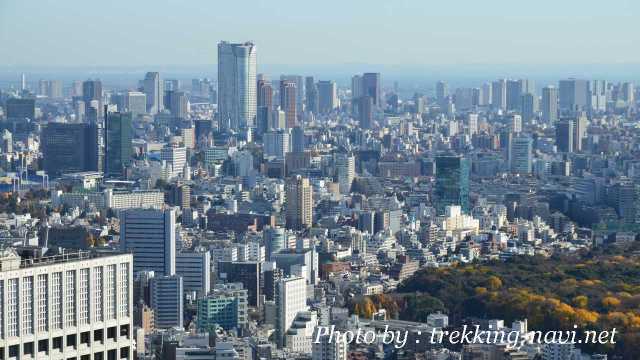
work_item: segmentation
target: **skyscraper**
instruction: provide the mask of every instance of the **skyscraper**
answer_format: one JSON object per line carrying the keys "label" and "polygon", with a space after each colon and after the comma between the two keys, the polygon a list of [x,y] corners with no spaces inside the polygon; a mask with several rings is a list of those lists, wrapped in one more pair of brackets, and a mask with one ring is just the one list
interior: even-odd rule
{"label": "skyscraper", "polygon": [[310,76],[305,78],[305,88],[306,106],[306,110],[311,112],[315,114],[318,113],[318,91],[313,77]]}
{"label": "skyscraper", "polygon": [[276,314],[276,328],[275,334],[278,347],[282,347],[284,343],[284,337],[286,333],[292,325],[295,318],[298,312],[307,310],[306,299],[306,280],[302,277],[290,277],[281,279],[277,282],[275,292]]}
{"label": "skyscraper", "polygon": [[[87,80],[82,83],[82,99],[85,105],[85,110],[87,110],[93,106],[97,112],[98,118],[102,118],[103,98],[103,93],[102,84],[100,80]],[[95,106],[91,105],[95,103]]]}
{"label": "skyscraper", "polygon": [[147,72],[143,81],[144,94],[146,94],[147,106],[147,112],[151,114],[156,114],[164,109],[164,85],[162,81],[158,72]]}
{"label": "skyscraper", "polygon": [[436,157],[436,183],[434,196],[436,208],[439,213],[444,213],[446,206],[453,205],[460,205],[464,211],[469,211],[469,175],[470,167],[469,160],[461,156],[453,155],[441,155]]}
{"label": "skyscraper", "polygon": [[373,105],[376,107],[383,107],[382,100],[381,77],[381,73],[364,73],[362,77],[362,96],[367,96],[371,97],[373,101]]}
{"label": "skyscraper", "polygon": [[587,80],[576,79],[570,78],[572,79],[560,80],[559,83],[559,110],[562,112],[566,112],[573,113],[581,110],[585,110],[588,103],[589,83]]}
{"label": "skyscraper", "polygon": [[137,208],[120,211],[120,243],[123,251],[133,252],[133,266],[134,274],[144,270],[153,271],[158,275],[174,275],[176,268],[176,232],[175,213],[174,209],[162,210]]}
{"label": "skyscraper", "polygon": [[339,184],[339,189],[341,194],[349,194],[351,190],[351,186],[353,181],[355,177],[355,157],[349,154],[341,153],[335,155],[335,161],[336,179]]}
{"label": "skyscraper", "polygon": [[186,119],[188,112],[188,102],[186,93],[182,91],[171,90],[165,92],[165,101],[164,103],[173,116],[180,119]]}
{"label": "skyscraper", "polygon": [[305,146],[305,138],[304,129],[299,126],[293,128],[290,132],[291,146],[291,152],[300,153],[304,152]]}
{"label": "skyscraper", "polygon": [[548,124],[554,124],[558,119],[558,89],[552,86],[549,86],[542,89],[542,121]]}
{"label": "skyscraper", "polygon": [[101,166],[99,153],[98,128],[96,124],[76,123],[72,124],[64,123],[49,123],[43,130],[41,138],[41,143],[43,154],[43,160],[44,170],[52,177],[56,177],[64,173],[87,171],[99,171]]}
{"label": "skyscraper", "polygon": [[257,103],[256,126],[258,134],[264,134],[270,127],[270,120],[273,109],[273,88],[270,82],[264,78],[257,81]]}
{"label": "skyscraper", "polygon": [[573,147],[574,151],[582,151],[582,141],[586,134],[588,122],[587,118],[585,114],[580,114],[575,120],[573,128],[574,132],[573,139]]}
{"label": "skyscraper", "polygon": [[290,81],[296,83],[296,108],[299,114],[302,112],[305,98],[305,82],[303,77],[299,75],[280,75],[280,81]]}
{"label": "skyscraper", "polygon": [[537,111],[537,98],[531,93],[523,93],[520,98],[520,109],[524,122],[529,123],[533,120]]}
{"label": "skyscraper", "polygon": [[318,97],[318,103],[319,113],[323,113],[326,114],[331,112],[338,107],[338,100],[336,83],[333,81],[319,81],[317,85]]}
{"label": "skyscraper", "polygon": [[447,104],[444,102],[446,101],[449,95],[448,90],[448,86],[446,82],[442,81],[438,81],[436,84],[436,101],[441,107]]}
{"label": "skyscraper", "polygon": [[185,292],[196,292],[198,296],[205,296],[210,292],[211,276],[211,254],[207,251],[184,251],[176,254],[176,274],[182,277],[183,281],[183,287]]}
{"label": "skyscraper", "polygon": [[522,116],[518,114],[515,114],[511,115],[511,123],[510,127],[512,132],[514,133],[518,133],[522,132]]}
{"label": "skyscraper", "polygon": [[35,120],[35,99],[29,99],[11,98],[6,100],[6,115],[8,119],[23,119],[27,118],[31,120]]}
{"label": "skyscraper", "polygon": [[105,172],[107,176],[123,176],[125,167],[130,164],[132,155],[132,117],[131,113],[117,113],[107,113],[105,123]]}
{"label": "skyscraper", "polygon": [[368,96],[365,96],[360,98],[358,102],[359,104],[358,108],[359,108],[358,114],[360,127],[363,129],[371,129],[373,124],[373,107],[374,107],[372,98]]}
{"label": "skyscraper", "polygon": [[304,178],[298,175],[298,176],[288,179],[286,185],[286,200],[287,204],[286,209],[286,226],[290,229],[301,230],[310,227],[312,224],[313,211],[312,188],[308,178]]}
{"label": "skyscraper", "polygon": [[556,123],[556,145],[559,152],[569,153],[573,152],[574,138],[574,125],[572,121],[559,121],[561,122]]}
{"label": "skyscraper", "polygon": [[532,173],[532,139],[524,134],[513,138],[510,144],[511,148],[509,153],[511,157],[510,163],[511,173],[525,175]]}
{"label": "skyscraper", "polygon": [[281,109],[285,112],[286,124],[286,128],[294,128],[297,124],[297,117],[296,82],[289,80],[280,80],[280,105]]}
{"label": "skyscraper", "polygon": [[362,76],[360,75],[354,75],[351,80],[351,90],[352,100],[358,99],[364,95],[363,92],[363,87]]}
{"label": "skyscraper", "polygon": [[504,79],[500,79],[493,82],[492,85],[492,98],[491,103],[493,108],[497,110],[507,110],[507,81]]}
{"label": "skyscraper", "polygon": [[183,319],[184,308],[183,299],[184,295],[183,288],[183,280],[181,276],[175,275],[169,276],[156,276],[150,280],[150,305],[154,312],[155,328],[166,329],[177,327],[184,328]]}
{"label": "skyscraper", "polygon": [[482,97],[481,95],[482,100],[480,103],[481,106],[488,106],[492,104],[492,83],[488,82],[489,83],[484,83],[482,87]]}
{"label": "skyscraper", "polygon": [[602,112],[606,110],[607,98],[607,82],[602,80],[592,80],[589,84],[589,99],[590,103],[589,107],[591,111]]}
{"label": "skyscraper", "polygon": [[241,43],[231,43],[223,41],[218,44],[218,115],[221,129],[238,131],[240,129],[254,126],[257,109],[256,82],[257,66],[257,50],[255,45],[249,42]]}
{"label": "skyscraper", "polygon": [[506,109],[509,111],[518,111],[520,103],[520,97],[523,93],[522,88],[522,84],[519,80],[515,80],[509,79],[506,83]]}
{"label": "skyscraper", "polygon": [[634,84],[630,82],[626,82],[621,85],[621,98],[625,101],[627,106],[633,106],[635,102],[635,95]]}

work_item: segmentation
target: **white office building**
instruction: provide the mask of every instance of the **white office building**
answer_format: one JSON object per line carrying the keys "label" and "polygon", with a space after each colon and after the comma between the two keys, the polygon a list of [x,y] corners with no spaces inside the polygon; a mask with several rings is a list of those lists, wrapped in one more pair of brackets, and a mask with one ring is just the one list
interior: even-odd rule
{"label": "white office building", "polygon": [[307,310],[306,280],[302,277],[287,277],[278,281],[275,291],[276,315],[276,340],[279,347],[284,346],[285,335],[292,325],[298,313]]}
{"label": "white office building", "polygon": [[164,146],[161,151],[161,160],[165,161],[167,165],[171,165],[171,170],[170,177],[173,178],[181,175],[184,169],[187,162],[187,152],[185,147],[171,146]]}
{"label": "white office building", "polygon": [[22,261],[19,255],[8,247],[0,252],[0,359],[77,359],[81,360],[100,359],[129,359],[133,357],[132,290],[132,256],[128,254],[98,254],[87,252],[77,252]]}

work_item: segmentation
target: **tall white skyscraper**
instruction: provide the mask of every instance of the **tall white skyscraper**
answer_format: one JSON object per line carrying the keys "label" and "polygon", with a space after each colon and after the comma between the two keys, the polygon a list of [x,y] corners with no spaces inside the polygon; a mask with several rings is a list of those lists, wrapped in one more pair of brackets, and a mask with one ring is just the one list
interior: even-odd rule
{"label": "tall white skyscraper", "polygon": [[276,340],[279,347],[282,347],[284,340],[284,336],[291,326],[298,312],[307,310],[306,281],[303,277],[290,277],[278,280],[275,290],[276,314]]}
{"label": "tall white skyscraper", "polygon": [[161,160],[166,161],[167,165],[171,165],[172,168],[170,177],[175,177],[181,174],[183,171],[187,162],[187,156],[185,147],[173,146],[169,145],[162,148],[161,153]]}
{"label": "tall white skyscraper", "polygon": [[125,210],[120,213],[120,240],[122,251],[133,252],[133,267],[134,273],[144,270],[153,271],[158,275],[174,275],[176,270],[176,232],[175,213],[173,209],[162,210],[137,208]]}
{"label": "tall white skyscraper", "polygon": [[352,183],[355,177],[355,157],[352,155],[341,153],[335,155],[335,161],[336,177],[339,184],[339,189],[341,194],[349,194],[350,192]]}
{"label": "tall white skyscraper", "polygon": [[110,359],[133,358],[132,273],[132,256],[128,254],[99,254],[87,252],[67,252],[63,255],[34,258],[21,264],[21,257],[11,248],[0,250],[0,341],[5,359]]}
{"label": "tall white skyscraper", "polygon": [[467,117],[467,126],[469,135],[472,136],[478,132],[478,114],[476,113],[469,113]]}
{"label": "tall white skyscraper", "polygon": [[237,131],[239,128],[254,127],[257,110],[257,96],[256,77],[257,73],[256,46],[252,43],[231,43],[223,41],[218,44],[218,113],[221,129],[225,130],[229,129]]}
{"label": "tall white skyscraper", "polygon": [[592,111],[599,112],[606,110],[607,96],[607,82],[602,80],[591,80],[589,86],[589,94],[590,108]]}
{"label": "tall white skyscraper", "polygon": [[148,72],[145,77],[143,81],[143,86],[144,92],[146,96],[147,107],[147,111],[151,114],[156,114],[164,109],[163,98],[164,98],[163,83],[158,72]]}

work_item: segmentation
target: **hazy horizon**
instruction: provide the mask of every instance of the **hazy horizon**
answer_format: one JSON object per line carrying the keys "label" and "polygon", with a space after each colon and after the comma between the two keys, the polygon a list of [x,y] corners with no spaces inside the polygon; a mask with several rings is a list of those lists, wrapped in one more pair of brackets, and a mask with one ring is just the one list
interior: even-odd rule
{"label": "hazy horizon", "polygon": [[222,4],[200,0],[181,3],[169,0],[113,1],[101,6],[78,0],[60,2],[22,1],[9,0],[0,3],[0,39],[4,52],[0,67],[31,66],[73,67],[154,66],[202,66],[216,63],[216,45],[220,40],[237,41],[253,41],[258,48],[258,64],[317,65],[346,64],[382,64],[386,66],[434,66],[456,64],[490,65],[495,64],[567,65],[580,64],[640,64],[640,33],[634,28],[640,18],[640,3],[630,0],[603,3],[595,0],[558,2],[550,0],[526,3],[503,0],[442,3],[432,4],[422,1],[403,1],[388,3],[330,0],[319,3],[292,1],[240,1]]}

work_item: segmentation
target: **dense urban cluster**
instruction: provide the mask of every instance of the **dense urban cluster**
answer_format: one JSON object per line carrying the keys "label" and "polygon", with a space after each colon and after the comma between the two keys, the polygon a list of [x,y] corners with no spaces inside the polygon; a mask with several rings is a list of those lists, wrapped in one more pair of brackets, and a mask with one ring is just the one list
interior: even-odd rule
{"label": "dense urban cluster", "polygon": [[[256,44],[219,42],[216,79],[169,79],[154,71],[127,87],[110,86],[97,79],[69,82],[53,79],[30,79],[25,73],[15,85],[0,89],[0,246],[0,359],[265,359],[345,360],[350,359],[491,359],[600,360],[608,358],[569,344],[533,344],[514,349],[505,344],[430,344],[424,337],[434,329],[456,328],[466,321],[445,306],[424,305],[424,299],[406,299],[402,310],[394,298],[401,289],[415,290],[424,278],[438,286],[431,274],[468,265],[501,262],[517,263],[522,258],[580,257],[595,251],[632,247],[640,231],[640,141],[638,94],[631,82],[568,78],[551,85],[524,79],[500,79],[453,89],[444,81],[437,82],[432,90],[407,96],[400,83],[386,80],[383,73],[357,73],[348,82],[297,75],[268,76],[259,72]],[[324,325],[343,331],[362,329],[405,331],[409,336],[402,349],[384,343],[382,336],[367,344],[354,344],[317,332]],[[474,313],[472,323],[491,330],[509,329],[525,334],[531,330],[527,318],[513,319],[495,309],[488,318],[487,313]],[[479,296],[502,286],[496,276],[475,290]]]}

